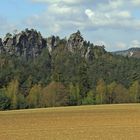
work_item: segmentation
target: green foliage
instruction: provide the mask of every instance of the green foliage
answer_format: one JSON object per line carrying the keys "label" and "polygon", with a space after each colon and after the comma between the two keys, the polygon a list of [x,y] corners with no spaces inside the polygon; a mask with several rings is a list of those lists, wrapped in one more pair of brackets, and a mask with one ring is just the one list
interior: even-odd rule
{"label": "green foliage", "polygon": [[[49,52],[47,48],[42,49],[42,53],[34,59],[26,59],[22,56],[18,56],[6,54],[0,54],[0,106],[1,110],[6,109],[12,109],[29,108],[68,105],[94,104],[115,103],[136,102],[140,102],[140,63],[139,59],[117,56],[111,54],[105,51],[104,46],[95,46],[92,44],[84,42],[85,46],[90,46],[90,52],[88,55],[85,53],[87,49],[86,47],[81,49],[77,46],[78,47],[74,52],[68,51],[67,44],[66,40],[61,40],[51,53]],[[10,48],[13,49],[13,46]]]}
{"label": "green foliage", "polygon": [[42,88],[40,85],[34,85],[29,92],[29,95],[27,97],[27,103],[29,108],[41,107],[40,106],[41,102],[41,98]]}
{"label": "green foliage", "polygon": [[98,104],[102,104],[105,103],[106,94],[107,90],[106,85],[104,81],[104,79],[103,81],[102,79],[98,81],[96,88],[96,101]]}
{"label": "green foliage", "polygon": [[18,98],[17,97],[19,93],[19,85],[18,80],[14,79],[16,80],[12,80],[8,85],[6,88],[5,95],[6,93],[7,98],[11,99],[10,100],[10,108],[12,109],[16,109],[18,105]]}
{"label": "green foliage", "polygon": [[79,86],[77,83],[75,86],[71,83],[69,89],[69,104],[72,105],[80,105],[81,103],[81,99]]}
{"label": "green foliage", "polygon": [[5,91],[6,90],[2,89],[0,91],[0,110],[5,110],[9,109],[10,103],[10,99],[5,95]]}
{"label": "green foliage", "polygon": [[19,93],[17,96],[17,109],[23,109],[27,108],[28,104],[23,94]]}
{"label": "green foliage", "polygon": [[138,81],[134,81],[132,85],[130,86],[129,91],[130,97],[130,101],[136,103],[136,102],[140,102],[140,85]]}
{"label": "green foliage", "polygon": [[68,103],[68,92],[64,85],[58,82],[51,82],[48,86],[43,89],[42,99],[42,103],[44,107],[48,107],[61,106],[66,106]]}
{"label": "green foliage", "polygon": [[123,85],[119,84],[115,87],[114,91],[115,95],[114,103],[125,103],[129,102],[129,98],[128,89],[126,89]]}
{"label": "green foliage", "polygon": [[96,104],[96,102],[95,91],[92,90],[87,93],[87,97],[86,97],[82,100],[82,104],[85,105],[91,105]]}
{"label": "green foliage", "polygon": [[115,82],[110,83],[112,84],[107,85],[107,90],[106,99],[106,103],[112,104],[113,102],[114,104],[115,96],[116,96],[115,93],[115,89],[117,85],[117,83]]}

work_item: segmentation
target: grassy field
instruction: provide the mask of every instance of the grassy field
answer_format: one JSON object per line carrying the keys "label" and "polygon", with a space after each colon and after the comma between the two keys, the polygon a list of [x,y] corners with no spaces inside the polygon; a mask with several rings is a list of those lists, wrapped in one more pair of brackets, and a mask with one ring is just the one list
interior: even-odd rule
{"label": "grassy field", "polygon": [[52,108],[44,109],[24,110],[16,111],[10,111],[0,112],[0,140],[140,140],[140,105],[136,104],[124,105],[105,105],[91,106],[69,107]]}

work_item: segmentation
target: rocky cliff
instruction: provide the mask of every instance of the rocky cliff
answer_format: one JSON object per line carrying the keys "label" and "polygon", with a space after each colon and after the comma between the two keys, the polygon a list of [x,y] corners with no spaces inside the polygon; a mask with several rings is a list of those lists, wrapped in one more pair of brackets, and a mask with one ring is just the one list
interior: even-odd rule
{"label": "rocky cliff", "polygon": [[83,47],[84,43],[84,40],[82,36],[81,35],[80,31],[76,31],[78,32],[71,34],[68,40],[68,44],[67,44],[70,51],[73,52],[77,50],[79,50]]}
{"label": "rocky cliff", "polygon": [[81,55],[82,56],[88,59],[92,58],[91,57],[91,55],[93,55],[92,51],[93,51],[92,49],[94,45],[88,41],[87,43],[86,39],[85,41],[81,34],[79,30],[75,33],[71,34],[67,42],[67,46],[69,51],[74,52],[79,52]]}
{"label": "rocky cliff", "polygon": [[0,46],[4,46],[2,44],[2,39],[0,37]]}
{"label": "rocky cliff", "polygon": [[59,37],[51,36],[52,37],[48,37],[46,40],[47,42],[47,46],[50,53],[56,48],[60,41],[60,38]]}
{"label": "rocky cliff", "polygon": [[[54,49],[59,46],[59,44],[62,40],[57,36],[52,36],[47,38],[43,38],[41,34],[35,30],[33,29],[30,30],[26,29],[26,30],[19,33],[13,35],[9,33],[7,33],[3,40],[1,38],[0,41],[0,53],[7,53],[11,55],[21,56],[22,57],[27,59],[31,58],[35,58],[37,56],[42,52],[43,48],[45,48],[47,47],[50,53],[51,54]],[[69,38],[67,39],[62,39],[66,42],[65,47],[67,47],[67,50],[73,53],[76,52],[80,53],[82,57],[91,58],[93,54],[92,50],[93,46],[94,45],[89,42],[85,41],[80,32],[81,31],[77,31],[76,33],[71,34]]]}
{"label": "rocky cliff", "polygon": [[1,52],[8,53],[12,55],[22,56],[27,58],[31,57],[35,57],[41,53],[42,49],[46,47],[46,40],[44,39],[43,38],[40,33],[35,30],[31,29],[31,30],[26,29],[26,30],[14,35],[10,34],[11,33],[6,34],[6,36],[4,38],[2,42],[3,48],[1,51]]}

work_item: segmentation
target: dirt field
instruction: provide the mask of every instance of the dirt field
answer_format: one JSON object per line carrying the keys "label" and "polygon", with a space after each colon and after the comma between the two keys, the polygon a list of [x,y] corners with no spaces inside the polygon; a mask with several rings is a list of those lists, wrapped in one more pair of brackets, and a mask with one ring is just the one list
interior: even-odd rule
{"label": "dirt field", "polygon": [[54,108],[42,109],[28,110],[12,111],[0,112],[0,140],[140,140],[140,105],[132,104],[130,105],[109,105],[87,106],[76,107]]}

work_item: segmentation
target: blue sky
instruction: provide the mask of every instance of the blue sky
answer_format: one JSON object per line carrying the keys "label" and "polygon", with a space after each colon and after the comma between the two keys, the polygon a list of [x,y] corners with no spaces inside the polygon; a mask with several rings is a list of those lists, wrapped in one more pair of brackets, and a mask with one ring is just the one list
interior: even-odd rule
{"label": "blue sky", "polygon": [[16,29],[20,31],[26,28],[34,28],[40,31],[45,38],[51,35],[59,35],[62,37],[68,36],[72,33],[77,31],[79,29],[85,39],[90,41],[96,44],[104,44],[107,50],[109,51],[126,49],[132,47],[140,47],[140,0],[2,0],[0,6],[0,36],[2,37],[8,32],[12,32]]}

